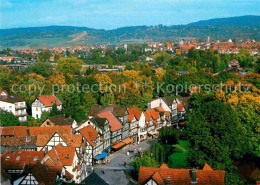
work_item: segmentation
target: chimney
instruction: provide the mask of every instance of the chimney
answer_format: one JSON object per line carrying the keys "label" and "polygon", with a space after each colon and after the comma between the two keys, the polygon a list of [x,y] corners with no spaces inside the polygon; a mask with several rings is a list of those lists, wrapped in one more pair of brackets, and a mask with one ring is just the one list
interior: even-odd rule
{"label": "chimney", "polygon": [[28,127],[26,130],[27,131],[26,142],[30,142],[31,140],[31,138]]}
{"label": "chimney", "polygon": [[197,184],[197,171],[194,167],[191,172],[191,183],[193,184]]}
{"label": "chimney", "polygon": [[167,179],[166,185],[170,185],[171,183],[171,178],[169,176]]}

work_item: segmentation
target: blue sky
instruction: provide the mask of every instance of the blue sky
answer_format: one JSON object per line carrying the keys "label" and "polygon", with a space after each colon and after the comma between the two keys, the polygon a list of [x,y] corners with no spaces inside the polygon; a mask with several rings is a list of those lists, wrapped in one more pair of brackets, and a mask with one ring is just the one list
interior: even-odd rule
{"label": "blue sky", "polygon": [[260,0],[0,0],[0,28],[34,27],[35,26],[61,25],[78,26],[82,26],[101,29],[112,29],[125,26],[148,25],[159,25],[157,24],[169,25],[186,24],[195,21],[216,18],[246,15],[260,15]]}

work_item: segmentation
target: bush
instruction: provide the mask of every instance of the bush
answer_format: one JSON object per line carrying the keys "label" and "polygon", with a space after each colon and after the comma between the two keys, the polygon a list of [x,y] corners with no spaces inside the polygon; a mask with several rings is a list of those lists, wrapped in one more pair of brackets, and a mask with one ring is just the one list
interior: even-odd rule
{"label": "bush", "polygon": [[171,145],[176,144],[179,142],[178,135],[177,137],[178,131],[177,132],[176,128],[172,127],[168,127],[166,128],[162,128],[159,133],[159,141],[163,144],[167,144]]}

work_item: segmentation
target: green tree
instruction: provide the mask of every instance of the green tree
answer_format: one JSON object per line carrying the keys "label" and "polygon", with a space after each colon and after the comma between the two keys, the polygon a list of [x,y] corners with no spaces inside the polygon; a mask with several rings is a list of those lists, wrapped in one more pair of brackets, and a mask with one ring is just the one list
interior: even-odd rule
{"label": "green tree", "polygon": [[164,51],[163,52],[159,52],[153,55],[153,59],[155,63],[159,66],[164,68],[165,70],[170,59],[170,55]]}
{"label": "green tree", "polygon": [[88,113],[90,109],[92,106],[97,104],[97,100],[96,99],[91,92],[86,92],[84,95],[83,100],[83,104],[81,105],[81,109],[83,109],[85,113],[85,115],[88,115]]}
{"label": "green tree", "polygon": [[113,68],[113,60],[109,55],[107,58],[108,64],[108,68],[111,69]]}
{"label": "green tree", "polygon": [[11,113],[6,111],[4,111],[0,109],[0,125],[3,126],[16,126],[21,124],[18,118]]}
{"label": "green tree", "polygon": [[49,60],[51,56],[51,55],[50,51],[43,51],[39,53],[39,61],[42,62],[49,62]]}
{"label": "green tree", "polygon": [[100,101],[103,106],[106,106],[110,104],[114,104],[115,102],[115,98],[113,93],[106,93],[101,97]]}
{"label": "green tree", "polygon": [[156,167],[154,168],[158,167],[158,164],[156,160],[151,157],[147,155],[142,156],[144,157],[139,157],[130,163],[130,165],[132,165],[135,169],[136,174],[139,174],[140,168],[141,166],[150,167]]}
{"label": "green tree", "polygon": [[[43,122],[49,118],[50,116],[50,112],[46,111],[43,111],[41,117],[40,121]],[[33,120],[33,119],[32,118],[32,120]]]}
{"label": "green tree", "polygon": [[50,116],[55,116],[61,114],[61,111],[59,111],[56,104],[55,103],[52,107],[51,111],[50,112]]}
{"label": "green tree", "polygon": [[53,72],[53,67],[51,63],[47,62],[39,62],[37,63],[28,65],[28,67],[23,70],[23,73],[27,74],[31,73],[35,73],[41,75],[45,77],[50,76]]}
{"label": "green tree", "polygon": [[188,153],[188,161],[190,164],[190,166],[197,167],[202,167],[206,162],[210,164],[214,169],[222,170],[226,170],[227,174],[233,178],[227,179],[228,184],[237,184],[239,181],[238,175],[234,172],[233,168],[233,164],[234,160],[242,158],[249,150],[248,145],[248,140],[245,135],[246,131],[241,124],[236,112],[232,110],[230,106],[224,104],[218,101],[214,101],[204,102],[200,102],[200,106],[192,110],[192,113],[189,113],[188,118],[187,124],[189,139],[190,137],[191,146]]}
{"label": "green tree", "polygon": [[83,63],[82,60],[80,60],[76,58],[63,58],[59,59],[57,64],[57,68],[59,71],[64,73],[65,74],[79,74]]}

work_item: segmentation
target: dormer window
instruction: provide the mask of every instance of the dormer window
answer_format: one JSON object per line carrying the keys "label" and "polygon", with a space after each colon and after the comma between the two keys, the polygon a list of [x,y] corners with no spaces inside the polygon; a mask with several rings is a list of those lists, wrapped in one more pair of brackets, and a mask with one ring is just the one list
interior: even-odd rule
{"label": "dormer window", "polygon": [[191,172],[191,183],[193,184],[197,184],[197,171],[194,167]]}
{"label": "dormer window", "polygon": [[35,156],[33,160],[33,161],[37,161],[38,160],[38,156]]}
{"label": "dormer window", "polygon": [[7,160],[11,159],[10,158],[10,156],[8,156],[4,159]]}

